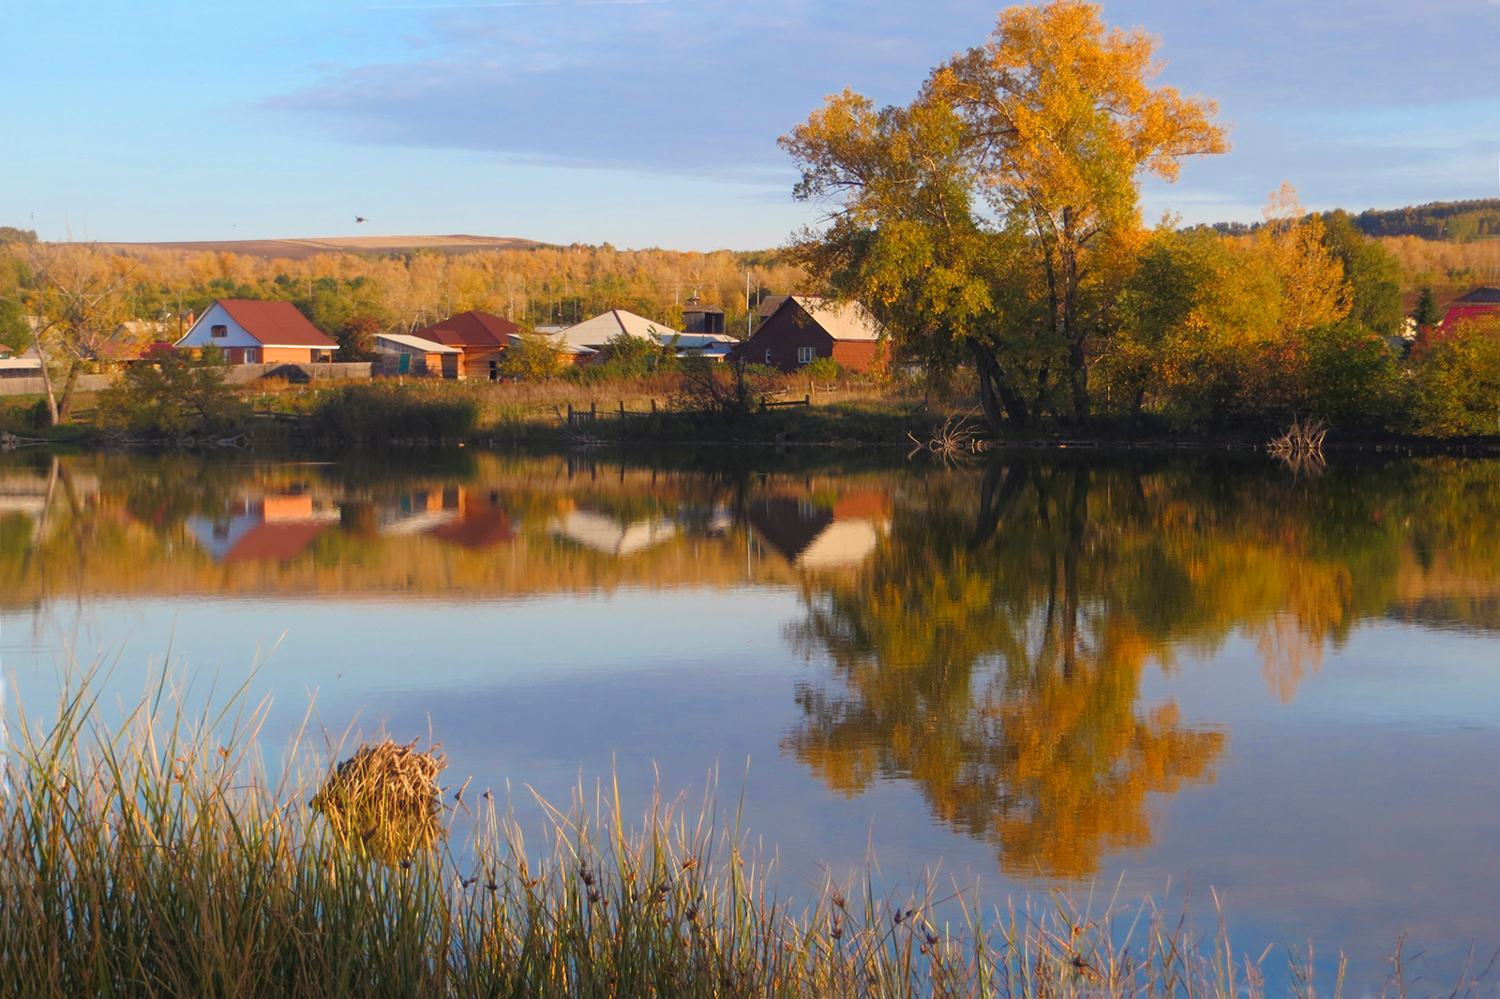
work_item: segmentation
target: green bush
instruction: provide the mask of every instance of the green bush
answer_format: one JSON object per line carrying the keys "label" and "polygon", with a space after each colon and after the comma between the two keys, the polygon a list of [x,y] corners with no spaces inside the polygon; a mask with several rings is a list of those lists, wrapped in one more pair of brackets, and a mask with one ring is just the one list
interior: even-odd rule
{"label": "green bush", "polygon": [[1450,328],[1424,329],[1412,350],[1414,393],[1413,428],[1417,433],[1433,436],[1455,436],[1497,433],[1500,429],[1500,321],[1488,317],[1460,323]]}
{"label": "green bush", "polygon": [[311,414],[311,429],[316,436],[342,443],[379,445],[406,441],[437,442],[461,440],[474,431],[478,421],[479,405],[471,396],[456,394],[446,387],[402,386],[379,382],[348,386],[337,390],[318,404]]}
{"label": "green bush", "polygon": [[1307,335],[1306,388],[1312,413],[1338,427],[1381,431],[1399,424],[1406,399],[1406,387],[1398,357],[1384,338],[1357,323],[1349,322],[1313,330]]}
{"label": "green bush", "polygon": [[177,350],[162,350],[128,368],[119,383],[99,393],[98,422],[101,427],[167,437],[182,437],[225,432],[249,417],[250,406],[223,382],[228,366],[219,349],[209,345],[196,358]]}
{"label": "green bush", "polygon": [[556,377],[560,373],[561,365],[557,349],[549,337],[534,333],[524,333],[512,337],[499,362],[500,373],[505,377],[531,381],[541,381]]}

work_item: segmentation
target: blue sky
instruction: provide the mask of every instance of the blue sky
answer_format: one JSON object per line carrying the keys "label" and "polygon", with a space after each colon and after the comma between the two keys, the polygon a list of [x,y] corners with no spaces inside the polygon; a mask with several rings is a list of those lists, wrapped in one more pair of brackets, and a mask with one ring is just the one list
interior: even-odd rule
{"label": "blue sky", "polygon": [[[8,56],[0,70],[7,102],[6,153],[0,166],[0,223],[35,228],[44,236],[126,241],[436,233],[464,233],[686,249],[773,247],[819,212],[789,198],[794,174],[774,142],[831,93],[849,85],[884,104],[909,100],[933,64],[986,38],[999,5],[971,0],[497,0],[493,2],[266,0],[256,3],[61,1],[7,10]],[[1163,82],[1217,99],[1232,131],[1233,153],[1187,166],[1177,185],[1146,185],[1147,216],[1171,209],[1188,221],[1255,220],[1266,193],[1290,179],[1310,207],[1392,207],[1432,200],[1496,196],[1500,149],[1500,76],[1491,60],[1500,32],[1500,5],[1490,0],[1120,0],[1104,4],[1109,23],[1145,27],[1162,38]]]}

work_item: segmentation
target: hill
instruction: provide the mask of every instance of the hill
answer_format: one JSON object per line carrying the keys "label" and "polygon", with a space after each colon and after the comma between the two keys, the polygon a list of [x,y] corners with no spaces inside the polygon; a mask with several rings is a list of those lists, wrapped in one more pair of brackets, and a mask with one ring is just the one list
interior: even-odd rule
{"label": "hill", "polygon": [[259,258],[302,260],[321,254],[352,252],[380,255],[401,253],[421,249],[430,249],[449,254],[462,254],[485,250],[529,249],[544,245],[537,241],[513,237],[495,237],[455,234],[420,236],[368,236],[294,239],[208,241],[100,244],[124,250],[154,249],[196,252],[224,252]]}
{"label": "hill", "polygon": [[1458,242],[1500,236],[1500,199],[1482,199],[1469,201],[1437,202],[1391,210],[1369,209],[1353,217],[1354,224],[1369,236],[1417,236],[1425,239]]}

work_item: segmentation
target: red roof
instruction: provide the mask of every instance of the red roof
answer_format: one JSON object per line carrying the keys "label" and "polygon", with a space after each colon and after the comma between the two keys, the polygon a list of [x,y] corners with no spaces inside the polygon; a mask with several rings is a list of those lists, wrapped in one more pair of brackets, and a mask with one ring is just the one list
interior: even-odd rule
{"label": "red roof", "polygon": [[447,345],[465,348],[495,349],[508,346],[510,337],[521,333],[521,328],[515,323],[487,312],[475,310],[458,314],[426,328],[414,331],[412,335]]}
{"label": "red roof", "polygon": [[1496,313],[1500,306],[1492,304],[1484,305],[1465,304],[1451,307],[1444,315],[1441,324],[1445,326],[1452,325],[1463,320]]}
{"label": "red roof", "polygon": [[296,558],[328,525],[324,523],[263,523],[257,524],[244,534],[223,556],[224,562],[289,561]]}
{"label": "red roof", "polygon": [[338,344],[313,326],[292,303],[284,301],[272,301],[221,299],[216,301],[242,327],[260,343],[267,346],[306,347],[332,350],[338,348]]}

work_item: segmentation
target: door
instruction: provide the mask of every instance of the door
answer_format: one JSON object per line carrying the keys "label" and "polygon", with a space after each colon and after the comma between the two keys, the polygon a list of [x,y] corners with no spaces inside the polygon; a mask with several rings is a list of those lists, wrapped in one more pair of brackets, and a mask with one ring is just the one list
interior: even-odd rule
{"label": "door", "polygon": [[398,374],[403,375],[409,373],[410,369],[411,355],[406,353],[402,353],[398,355]]}

